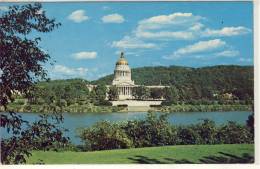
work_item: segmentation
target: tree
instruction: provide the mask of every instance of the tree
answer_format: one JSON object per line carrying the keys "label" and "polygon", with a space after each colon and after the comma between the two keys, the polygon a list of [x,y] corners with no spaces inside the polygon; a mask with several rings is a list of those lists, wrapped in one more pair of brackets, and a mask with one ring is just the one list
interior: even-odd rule
{"label": "tree", "polygon": [[252,115],[249,115],[247,121],[246,119],[246,123],[247,127],[249,127],[251,133],[254,135],[254,114],[250,114]]}
{"label": "tree", "polygon": [[108,95],[108,99],[110,100],[114,100],[118,99],[118,90],[116,86],[111,86],[109,89]]}
{"label": "tree", "polygon": [[[15,93],[22,94],[29,98],[29,94],[32,89],[35,82],[45,79],[47,74],[42,65],[46,63],[50,57],[50,56],[39,47],[40,37],[29,36],[33,32],[47,33],[52,31],[60,25],[60,23],[56,23],[54,19],[47,18],[40,3],[36,3],[34,4],[28,4],[20,6],[15,5],[10,7],[8,11],[1,14],[0,19],[0,100],[0,106],[5,108],[7,111],[7,105],[14,100],[12,95]],[[1,140],[1,162],[4,164],[17,163],[24,163],[26,158],[30,155],[30,150],[35,149],[47,149],[52,145],[61,143],[62,144],[67,142],[67,138],[62,136],[62,130],[57,127],[55,123],[49,122],[50,118],[55,118],[57,123],[62,122],[63,118],[62,115],[58,115],[56,114],[50,117],[41,116],[39,121],[31,124],[27,121],[23,120],[21,116],[17,115],[13,112],[9,112],[8,114],[1,114],[1,127],[7,130],[12,135],[10,138]],[[48,109],[53,112],[53,106]],[[23,125],[27,126],[26,128],[22,128]],[[29,39],[28,37],[33,37]]]}
{"label": "tree", "polygon": [[178,99],[179,101],[179,96],[178,89],[174,86],[170,86],[172,87],[168,87],[164,88],[164,98],[166,99],[163,103],[163,104],[170,105],[174,103],[177,103]]}
{"label": "tree", "polygon": [[152,88],[151,91],[150,96],[151,94],[151,98],[156,99],[161,99],[163,95],[163,90],[159,88]]}
{"label": "tree", "polygon": [[148,88],[144,86],[140,86],[133,88],[133,95],[135,99],[138,99],[143,100],[148,99],[150,95],[150,92],[149,88]]}
{"label": "tree", "polygon": [[207,119],[203,119],[203,122],[198,124],[196,127],[196,129],[200,136],[202,140],[202,143],[205,144],[215,144],[216,142],[217,129],[214,121]]}
{"label": "tree", "polygon": [[107,88],[106,85],[102,84],[98,84],[100,85],[97,85],[91,93],[91,96],[95,105],[102,105],[107,106],[105,105],[110,106],[113,105],[108,101],[106,99]]}

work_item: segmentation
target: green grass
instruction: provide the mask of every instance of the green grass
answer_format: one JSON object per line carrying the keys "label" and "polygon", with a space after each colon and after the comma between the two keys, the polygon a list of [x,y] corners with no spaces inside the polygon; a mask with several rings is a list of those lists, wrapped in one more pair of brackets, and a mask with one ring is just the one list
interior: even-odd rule
{"label": "green grass", "polygon": [[32,156],[28,159],[28,163],[32,164],[39,163],[40,161],[46,164],[119,164],[142,163],[158,163],[162,164],[167,163],[252,163],[254,156],[254,144],[224,144],[222,145],[190,145],[168,146],[161,147],[143,148],[128,149],[118,150],[100,151],[88,152],[73,152],[69,151],[61,152],[55,152],[51,151],[47,152],[39,151],[33,151]]}

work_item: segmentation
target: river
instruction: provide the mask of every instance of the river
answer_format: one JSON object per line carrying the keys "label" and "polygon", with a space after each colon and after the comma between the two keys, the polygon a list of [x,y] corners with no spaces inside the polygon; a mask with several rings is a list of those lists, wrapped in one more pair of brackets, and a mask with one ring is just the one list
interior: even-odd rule
{"label": "river", "polygon": [[[121,121],[139,119],[145,119],[147,112],[125,112],[123,113],[94,113],[76,114],[64,113],[64,125],[62,126],[70,130],[66,134],[66,136],[69,136],[73,144],[81,144],[81,141],[79,137],[77,137],[77,133],[78,129],[90,126],[99,121],[105,120],[112,121]],[[252,112],[246,111],[231,111],[227,112],[188,112],[170,113],[169,118],[169,122],[176,125],[181,125],[194,124],[198,123],[201,119],[205,119],[205,118],[213,120],[218,125],[226,123],[229,121],[234,121],[241,124],[245,124],[248,117]],[[19,113],[24,119],[31,122],[37,120],[39,114],[33,113]],[[1,129],[1,137],[5,138],[9,135]]]}

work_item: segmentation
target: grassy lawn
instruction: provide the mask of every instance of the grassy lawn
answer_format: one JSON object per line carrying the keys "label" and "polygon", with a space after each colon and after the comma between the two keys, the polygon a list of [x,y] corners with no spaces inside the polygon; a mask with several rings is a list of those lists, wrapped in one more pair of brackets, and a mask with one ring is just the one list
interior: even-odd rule
{"label": "grassy lawn", "polygon": [[141,163],[148,164],[155,163],[159,164],[172,163],[252,163],[254,156],[254,144],[225,144],[223,145],[190,145],[168,146],[161,147],[143,148],[130,149],[116,150],[102,151],[88,152],[73,152],[69,151],[61,152],[55,152],[51,151],[47,152],[39,151],[34,151],[32,156],[29,158],[28,163],[33,164],[41,162],[45,164],[120,164]]}

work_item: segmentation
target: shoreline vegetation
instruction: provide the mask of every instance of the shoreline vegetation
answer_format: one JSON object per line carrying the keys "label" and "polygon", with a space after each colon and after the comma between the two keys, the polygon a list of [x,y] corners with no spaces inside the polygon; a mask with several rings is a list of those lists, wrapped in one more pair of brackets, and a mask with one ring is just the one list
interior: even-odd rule
{"label": "shoreline vegetation", "polygon": [[[40,113],[59,112],[64,113],[62,112],[71,113],[82,113],[80,114],[89,113],[102,113],[123,112],[129,112],[126,107],[106,106],[98,106],[88,103],[90,104],[85,104],[81,105],[77,103],[69,106],[63,106],[63,107],[55,105],[41,105],[25,104],[21,105],[16,102],[12,103],[7,106],[7,111],[0,107],[0,112],[12,111],[15,112],[27,112]],[[173,104],[175,105],[167,106],[163,106],[151,107],[148,111],[149,112],[165,112],[169,113],[180,112],[202,112],[223,111],[253,111],[253,106],[250,104],[211,104],[207,105],[203,104],[194,105],[188,104]],[[143,109],[143,111],[147,111],[147,110],[148,109]],[[139,110],[142,111],[141,107]]]}

